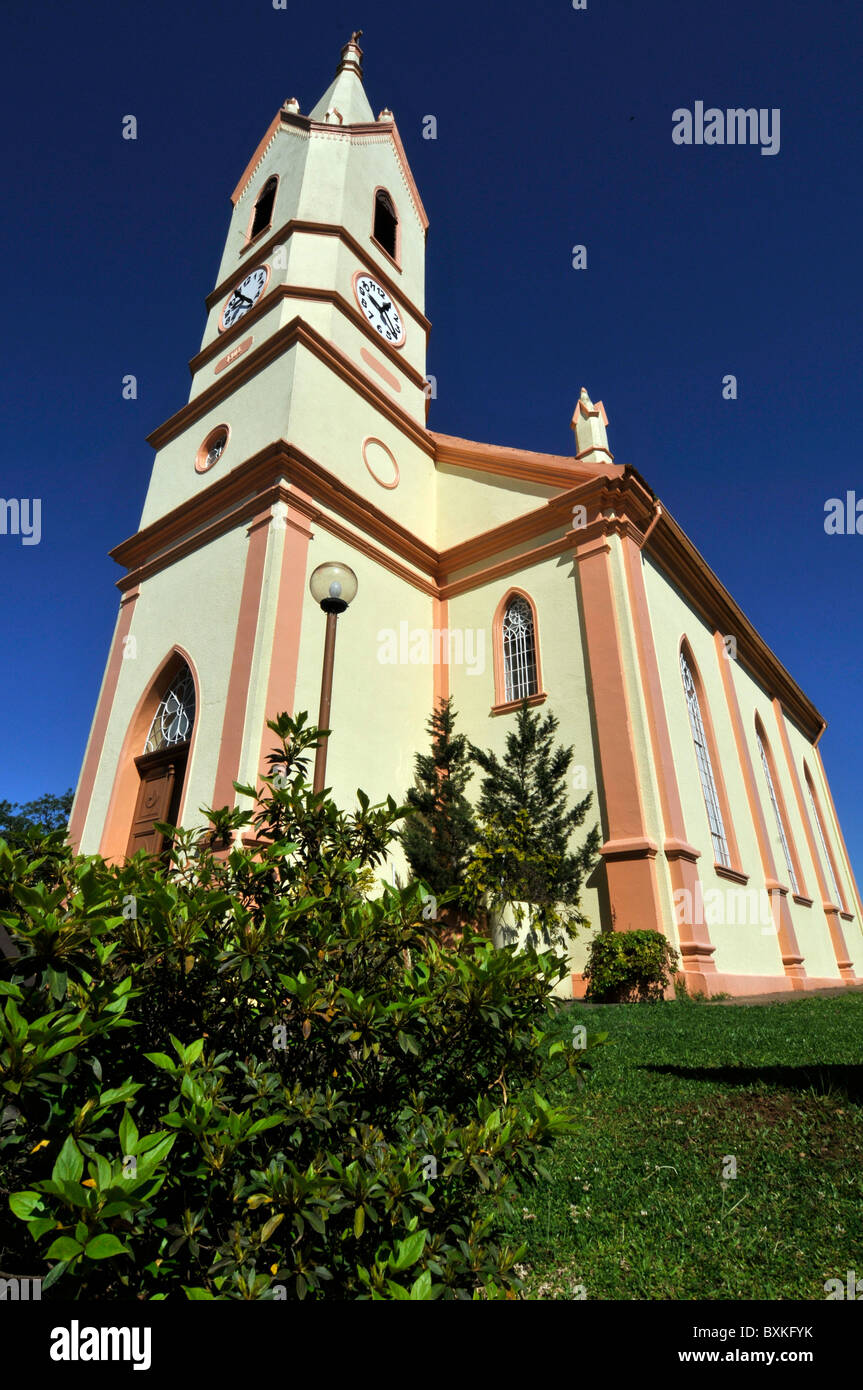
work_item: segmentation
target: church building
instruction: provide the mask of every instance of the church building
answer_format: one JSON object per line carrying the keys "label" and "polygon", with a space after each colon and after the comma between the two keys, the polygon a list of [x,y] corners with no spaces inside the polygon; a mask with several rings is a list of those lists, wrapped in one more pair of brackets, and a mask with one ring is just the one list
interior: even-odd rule
{"label": "church building", "polygon": [[[336,801],[349,808],[359,786],[376,802],[413,784],[415,754],[428,748],[426,724],[435,701],[452,693],[461,733],[501,754],[522,700],[555,712],[560,742],[575,747],[572,800],[594,793],[584,831],[598,821],[603,845],[581,901],[591,926],[572,946],[572,993],[579,996],[589,939],[596,930],[659,929],[680,953],[689,993],[800,991],[863,981],[862,905],[819,751],[826,723],[635,468],[613,462],[604,407],[581,388],[572,417],[573,453],[562,457],[430,431],[424,279],[427,218],[391,111],[374,116],[364,91],[358,34],[344,47],[334,81],[308,114],[292,98],[279,109],[239,180],[199,352],[192,358],[190,398],[148,438],[156,453],[139,530],[111,552],[122,569],[119,613],[73,807],[69,834],[79,850],[116,859],[161,843],[153,821],[198,826],[201,807],[235,804],[234,782],[257,782],[272,746],[265,722],[280,711],[318,713],[326,622],[308,584],[312,570],[330,560],[350,567],[359,582],[356,596],[338,621],[327,774]],[[387,872],[404,875],[400,849]]]}

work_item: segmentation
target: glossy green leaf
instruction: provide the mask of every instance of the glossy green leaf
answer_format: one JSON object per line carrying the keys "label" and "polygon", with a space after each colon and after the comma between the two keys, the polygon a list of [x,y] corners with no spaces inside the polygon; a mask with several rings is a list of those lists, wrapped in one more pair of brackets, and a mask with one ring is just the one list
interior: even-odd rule
{"label": "glossy green leaf", "polygon": [[69,1134],[54,1165],[52,1172],[52,1178],[56,1181],[60,1182],[68,1180],[77,1182],[83,1174],[84,1160],[73,1137]]}
{"label": "glossy green leaf", "polygon": [[80,1254],[83,1248],[79,1242],[68,1236],[61,1236],[54,1241],[46,1252],[46,1258],[69,1260]]}
{"label": "glossy green leaf", "polygon": [[117,1237],[109,1233],[105,1233],[96,1236],[89,1241],[85,1248],[85,1254],[87,1258],[98,1260],[107,1258],[117,1254],[128,1254],[127,1249]]}

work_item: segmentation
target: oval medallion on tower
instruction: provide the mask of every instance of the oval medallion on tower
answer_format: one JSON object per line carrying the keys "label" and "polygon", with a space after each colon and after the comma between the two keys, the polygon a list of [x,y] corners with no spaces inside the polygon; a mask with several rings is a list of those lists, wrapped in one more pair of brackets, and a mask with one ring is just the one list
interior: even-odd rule
{"label": "oval medallion on tower", "polygon": [[379,485],[387,489],[393,489],[398,486],[400,479],[399,467],[393,453],[384,442],[375,437],[367,437],[362,443],[362,454],[363,460],[370,474]]}

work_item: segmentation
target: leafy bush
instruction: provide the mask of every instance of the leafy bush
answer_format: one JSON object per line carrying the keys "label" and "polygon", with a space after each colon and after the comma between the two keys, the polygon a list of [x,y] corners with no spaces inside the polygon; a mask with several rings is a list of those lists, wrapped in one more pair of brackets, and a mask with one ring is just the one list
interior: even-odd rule
{"label": "leafy bush", "polygon": [[66,828],[74,799],[74,792],[71,788],[61,795],[46,793],[32,802],[21,804],[0,799],[0,837],[13,847],[24,847],[31,841],[36,842],[39,837]]}
{"label": "leafy bush", "polygon": [[679,968],[678,954],[661,932],[649,929],[602,932],[594,938],[583,974],[589,983],[585,998],[602,1002],[648,1001],[662,998],[671,978]]}
{"label": "leafy bush", "polygon": [[[280,741],[261,788],[243,788],[254,809],[209,811],[207,832],[176,831],[167,866],[142,854],[117,865],[50,846],[35,859],[0,842],[0,915],[19,954],[0,966],[0,1182],[12,1213],[2,1217],[5,1270],[43,1275],[43,1287],[71,1299],[477,1298],[518,1296],[517,1251],[496,1234],[519,1177],[531,1174],[554,1135],[572,1130],[572,1116],[536,1090],[548,1068],[549,989],[568,967],[550,953],[500,951],[469,933],[457,951],[444,950],[421,915],[426,885],[367,890],[401,815],[392,799],[375,807],[361,791],[353,814],[311,791],[305,772],[317,731],[284,715],[269,725]],[[568,1050],[564,1067],[584,1066],[585,1052]]]}

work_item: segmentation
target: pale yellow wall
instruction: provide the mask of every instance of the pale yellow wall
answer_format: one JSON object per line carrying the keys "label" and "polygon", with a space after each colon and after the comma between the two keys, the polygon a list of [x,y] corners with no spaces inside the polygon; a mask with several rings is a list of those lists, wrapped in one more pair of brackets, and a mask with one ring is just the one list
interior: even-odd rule
{"label": "pale yellow wall", "polygon": [[[446,549],[525,513],[538,509],[549,498],[559,494],[559,488],[497,477],[491,474],[447,464],[438,464],[437,469],[437,498],[438,518],[436,545],[441,549]],[[459,572],[467,575],[484,566],[487,561],[483,560]],[[537,539],[532,545],[541,543]]]}
{"label": "pale yellow wall", "polygon": [[[423,312],[425,302],[425,234],[417,211],[413,206],[387,123],[380,123],[380,141],[364,139],[347,142],[343,136],[322,131],[312,136],[309,162],[301,193],[299,216],[304,219],[336,223],[343,226],[363,247],[371,267],[376,266],[397,283],[403,294]],[[400,271],[376,247],[372,238],[373,192],[379,186],[385,187],[393,199],[400,224]]]}
{"label": "pale yellow wall", "polygon": [[[857,975],[863,977],[863,925],[847,858],[844,853],[838,827],[832,813],[828,789],[825,784],[818,758],[809,742],[791,721],[787,719],[788,732],[802,790],[805,809],[810,819],[817,854],[821,860],[828,894],[832,895],[829,865],[824,859],[808,793],[804,772],[804,761],[811,774],[822,812],[824,833],[832,850],[839,884],[843,894],[847,911],[852,915],[853,921],[842,920],[842,929],[850,957],[854,962]],[[814,899],[813,914],[819,905],[819,895],[814,870],[810,869],[811,859],[807,851],[807,891]]]}
{"label": "pale yellow wall", "polygon": [[[280,300],[274,300],[261,316],[248,324],[247,330],[238,329],[237,336],[225,342],[224,353],[216,352],[194,373],[189,393],[189,401],[216,383],[227,381],[235,365],[242,365],[242,356],[228,367],[216,373],[216,368],[224,356],[247,337],[253,338],[252,346],[246,351],[253,351],[298,313],[296,303],[289,314],[285,314],[285,304]],[[238,273],[236,284],[240,284],[246,274],[260,267],[267,267],[270,273],[262,303],[273,289],[287,280],[287,267],[290,263],[287,247],[284,256],[286,267],[280,267],[274,255],[264,258],[254,257]],[[233,291],[229,290],[210,310],[204,337],[205,346],[219,335],[218,325],[225,306]],[[316,310],[320,308],[312,301],[307,301],[308,308]],[[237,322],[243,324],[244,318]]]}
{"label": "pale yellow wall", "polygon": [[[266,445],[288,435],[295,362],[298,349],[294,347],[245,382],[236,392],[217,404],[160,449],[157,454],[142,515],[140,530],[175,508],[197,497]],[[227,448],[215,465],[206,473],[198,474],[194,466],[198,449],[212,429],[221,424],[228,424],[231,431]]]}
{"label": "pale yellow wall", "polygon": [[[728,895],[735,887],[713,872],[713,851],[679,669],[679,640],[686,635],[698,666],[713,724],[740,855],[740,868],[749,875],[746,891],[763,889],[765,877],[725,696],[712,631],[651,560],[644,564],[648,598],[688,840],[702,851],[698,866],[705,894],[716,887]],[[794,902],[790,891],[787,900],[807,975],[835,979],[838,973],[824,915],[816,892],[814,871],[768,694],[738,661],[729,662],[763,812],[781,884],[789,880],[755,738],[755,712],[759,712],[773,753],[774,773],[781,787],[808,894],[815,898],[811,909]],[[784,975],[776,934],[761,926],[708,920],[708,932],[716,949],[714,960],[720,973]],[[802,759],[808,747],[810,769],[814,761],[809,743],[791,721],[786,721],[793,751],[802,776]],[[854,960],[859,958],[859,930],[856,924],[844,924]]]}
{"label": "pale yellow wall", "polygon": [[231,211],[224,251],[217,273],[212,282],[214,286],[235,273],[241,271],[255,253],[242,254],[252,208],[267,179],[274,174],[279,176],[280,180],[273,212],[272,224],[274,229],[297,216],[303,176],[309,149],[309,139],[301,134],[279,130],[274,134],[261,162],[249,182],[245,191]]}
{"label": "pale yellow wall", "polygon": [[[338,622],[331,715],[332,736],[328,753],[327,780],[335,800],[346,809],[356,808],[356,788],[362,788],[375,803],[391,795],[399,804],[414,779],[414,754],[427,748],[425,725],[433,705],[433,665],[408,662],[382,663],[378,657],[386,650],[382,636],[390,629],[398,634],[400,622],[408,623],[408,632],[432,627],[432,600],[350,545],[328,533],[323,525],[316,524],[309,550],[303,601],[301,652],[294,710],[307,712],[312,723],[317,723],[326,619],[308,591],[308,577],[317,565],[334,560],[348,564],[358,576],[358,596]],[[389,856],[403,880],[406,876],[404,858],[398,845]],[[392,866],[380,872],[390,880]]]}
{"label": "pale yellow wall", "polygon": [[[332,286],[353,307],[357,307],[352,280],[357,271],[370,271],[373,276],[379,268],[397,288],[396,304],[405,328],[405,342],[397,351],[397,356],[421,375],[426,371],[426,332],[414,310],[423,311],[422,277],[416,272],[424,266],[424,243],[417,227],[413,235],[403,234],[404,256],[402,273],[376,249],[370,234],[370,220],[365,235],[357,238],[364,251],[363,258],[358,257],[350,247],[333,238],[297,235],[297,260],[291,264],[290,283]],[[389,357],[381,355],[383,363],[400,378],[402,390],[392,397],[424,422],[425,398],[421,388],[411,387],[407,379],[402,379]],[[333,320],[333,338],[340,346],[357,351],[357,342],[372,349],[374,345],[363,338],[358,340],[344,313],[335,313]],[[356,215],[358,223],[371,213],[370,190],[376,185],[364,182],[360,191],[361,203]],[[329,253],[327,267],[319,267],[318,258],[324,245]],[[415,392],[419,393],[421,410],[418,414]]]}
{"label": "pale yellow wall", "polygon": [[[432,706],[433,667],[414,663],[382,664],[380,632],[406,621],[411,629],[431,626],[431,599],[343,540],[332,535],[323,521],[313,523],[301,596],[301,624],[296,692],[292,713],[307,712],[310,723],[317,723],[326,619],[309,591],[310,574],[318,565],[335,560],[350,566],[358,577],[357,597],[338,621],[331,718],[334,732],[328,756],[327,780],[338,802],[353,809],[357,787],[363,788],[375,802],[391,794],[398,800],[413,780],[413,753],[421,747],[423,722]],[[240,781],[253,783],[262,770],[274,736],[261,734],[265,719],[280,711],[266,709],[272,655],[275,645],[284,640],[277,619],[284,533],[272,525],[269,530],[255,645],[250,669],[248,706],[245,719]]]}
{"label": "pale yellow wall", "polygon": [[833,978],[839,974],[818,892],[815,873],[784,752],[779,739],[779,730],[769,697],[760,685],[734,662],[733,671],[745,731],[749,742],[756,782],[780,884],[791,886],[789,873],[756,740],[755,715],[759,715],[769,743],[774,781],[778,779],[785,805],[785,831],[794,864],[794,851],[803,881],[798,880],[799,894],[813,899],[812,906],[808,908],[794,900],[793,890],[786,899],[807,975]]}
{"label": "pale yellow wall", "polygon": [[[436,499],[434,462],[431,457],[341,378],[335,377],[329,368],[303,348],[296,367],[288,439],[390,517],[429,544],[433,543]],[[378,437],[393,452],[400,470],[400,483],[395,489],[387,489],[374,480],[362,459],[361,446],[365,436]],[[384,477],[384,468],[376,463],[375,468]]]}
{"label": "pale yellow wall", "polygon": [[[248,335],[241,332],[225,346],[226,353],[247,335],[253,338],[252,351],[297,316],[346,354],[377,387],[421,424],[425,424],[425,390],[399,371],[398,362],[402,360],[422,376],[425,371],[426,331],[402,301],[396,301],[407,335],[395,361],[381,350],[376,357],[399,382],[399,391],[383,385],[381,377],[364,363],[359,350],[363,347],[375,352],[375,342],[359,331],[348,315],[337,305],[299,295],[281,300],[271,309],[249,324]],[[352,281],[356,271],[368,269],[368,263],[359,259],[352,250],[334,237],[297,232],[264,259],[253,256],[238,274],[238,280],[260,265],[268,267],[270,274],[264,297],[280,285],[337,291],[352,308],[357,308]],[[188,398],[192,399],[224,376],[214,370],[222,358],[217,354],[197,369]],[[205,344],[218,337],[218,324],[230,291],[211,308],[204,336]]]}
{"label": "pale yellow wall", "polygon": [[[662,686],[688,841],[702,852],[697,866],[705,896],[718,888],[725,895],[737,886],[715,874],[712,841],[696,761],[679,664],[680,640],[685,635],[698,667],[709,708],[740,853],[740,868],[749,875],[747,890],[764,888],[764,875],[722,683],[712,632],[652,561],[646,559],[644,572]],[[776,934],[760,925],[713,921],[708,924],[709,936],[716,949],[713,959],[719,972],[745,974],[784,974]]]}
{"label": "pale yellow wall", "polygon": [[203,823],[196,808],[211,801],[217,765],[247,547],[246,529],[242,526],[143,582],[135,608],[126,649],[134,651],[134,659],[123,660],[82,840],[82,852],[91,853],[98,848],[121,751],[134,710],[175,645],[189,653],[199,680],[200,702],[196,714],[196,740],[187,774],[184,825]]}

